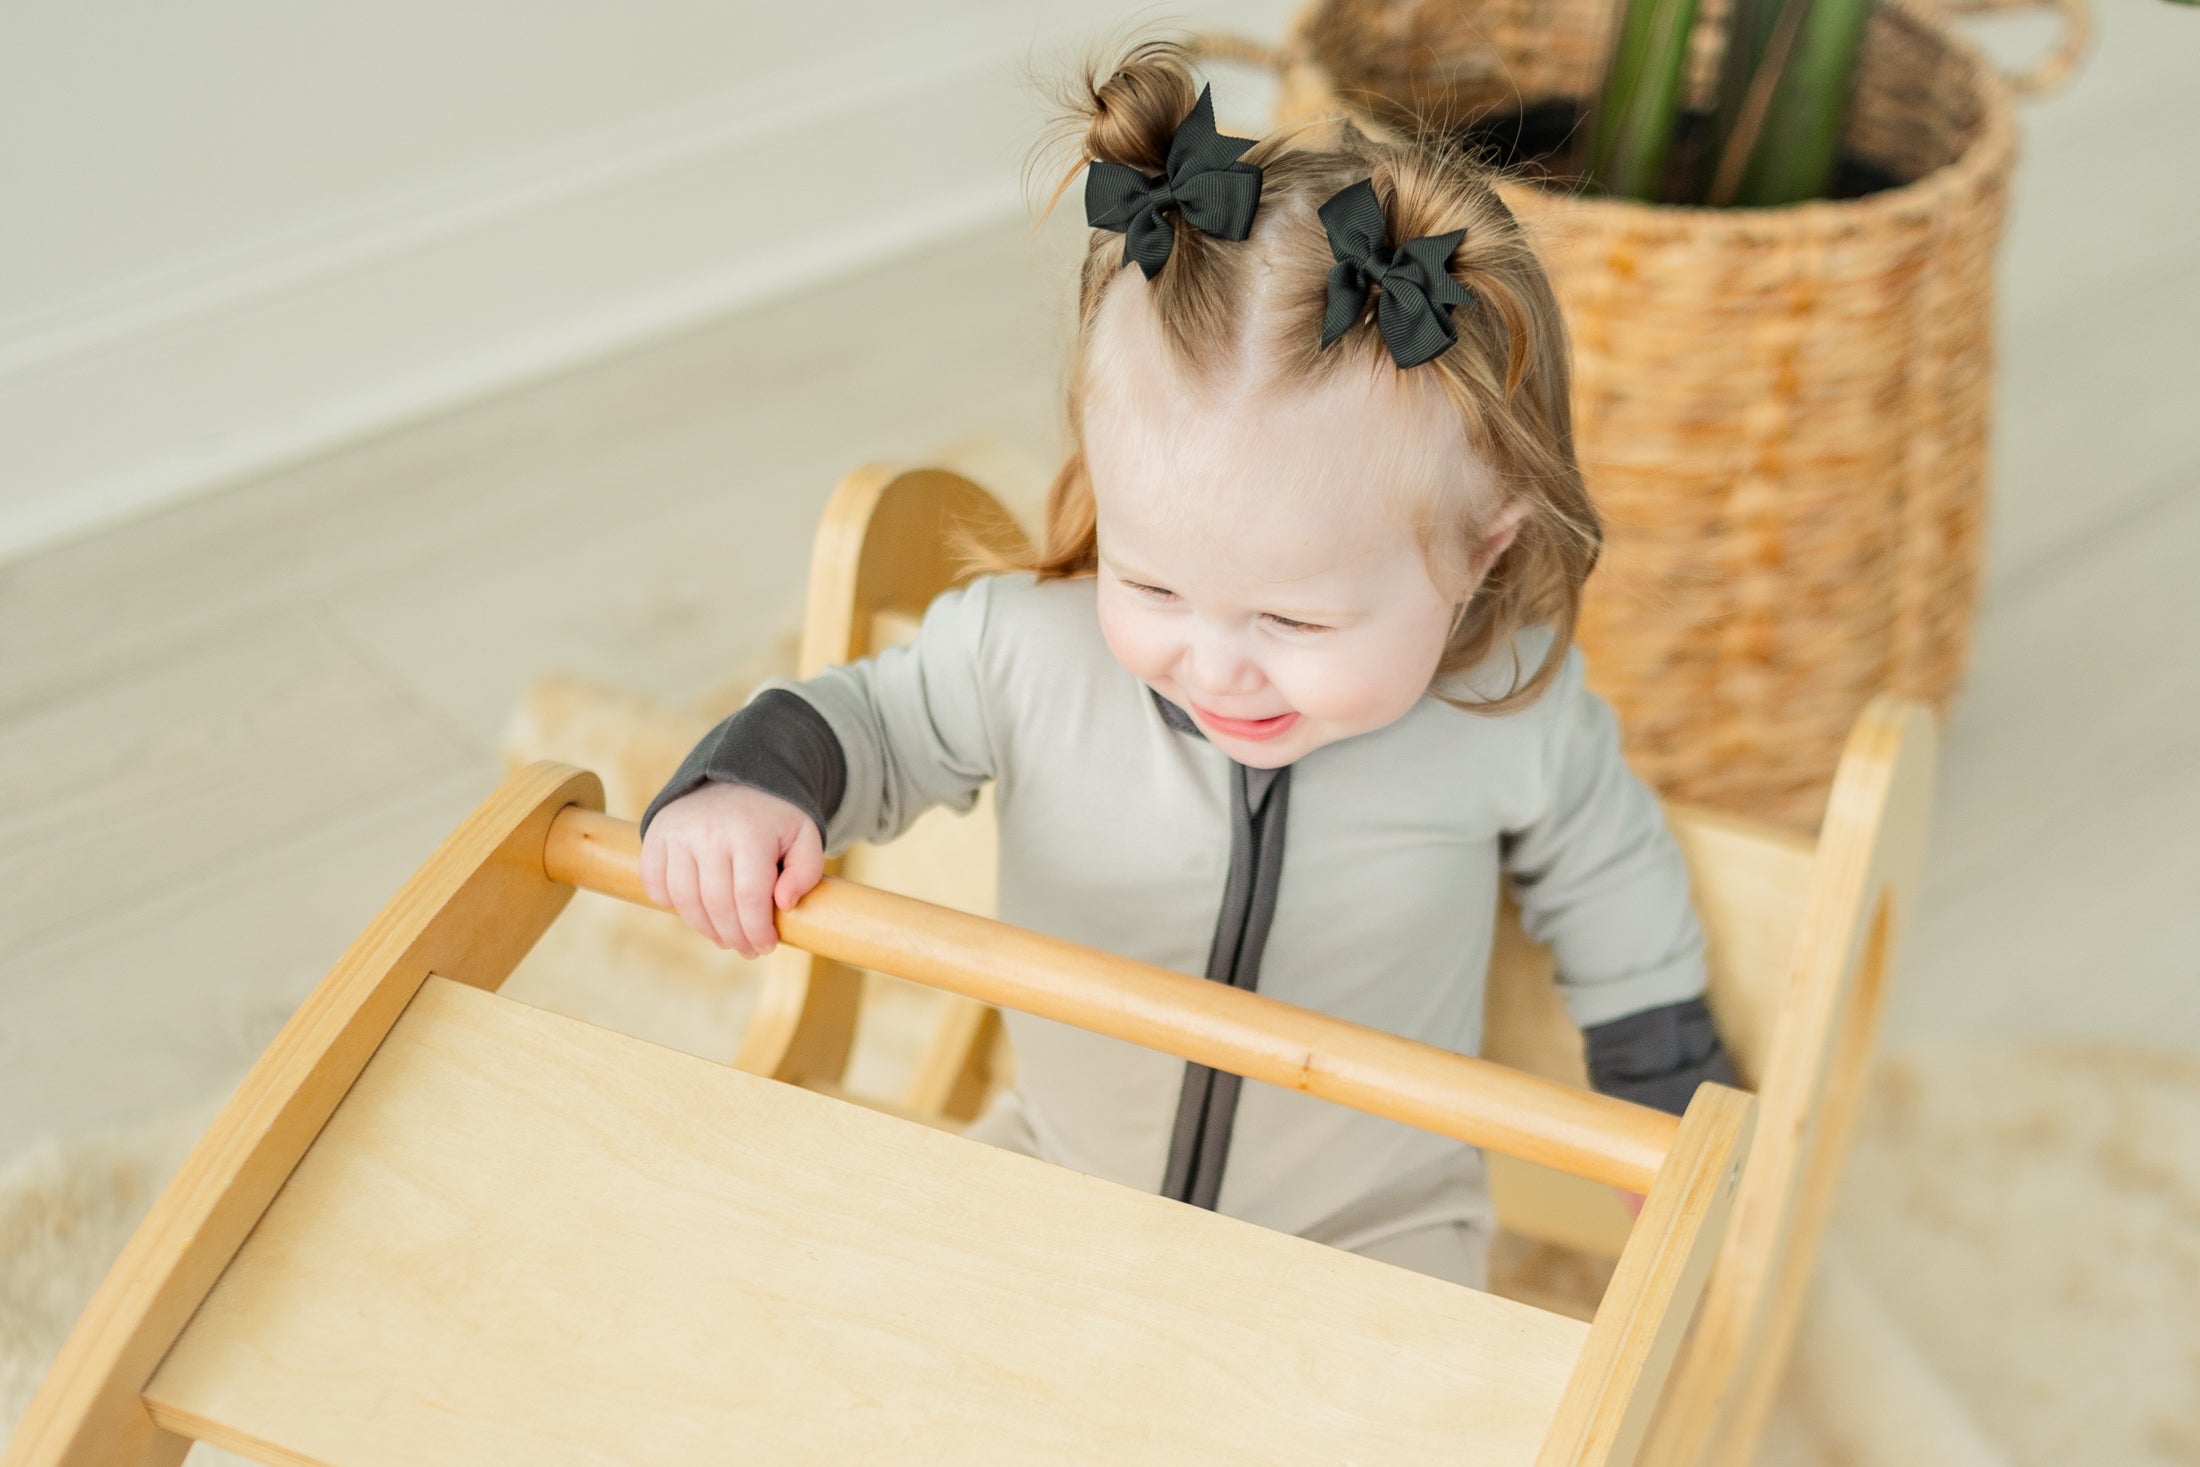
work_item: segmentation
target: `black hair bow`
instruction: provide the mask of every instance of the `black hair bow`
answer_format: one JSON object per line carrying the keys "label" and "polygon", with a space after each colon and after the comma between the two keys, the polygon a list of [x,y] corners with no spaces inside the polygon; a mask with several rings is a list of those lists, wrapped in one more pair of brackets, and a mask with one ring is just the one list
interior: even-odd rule
{"label": "black hair bow", "polygon": [[1164,175],[1148,177],[1135,168],[1105,160],[1093,159],[1088,172],[1085,202],[1088,226],[1126,233],[1124,264],[1135,260],[1150,281],[1173,251],[1174,227],[1162,212],[1173,206],[1186,222],[1207,234],[1232,241],[1247,238],[1261,191],[1262,169],[1235,159],[1258,140],[1224,137],[1214,126],[1210,87],[1203,87],[1197,102],[1171,138]]}
{"label": "black hair bow", "polygon": [[1474,295],[1449,273],[1447,261],[1466,235],[1464,230],[1410,240],[1394,249],[1388,245],[1386,222],[1370,179],[1362,179],[1331,196],[1318,210],[1336,262],[1329,275],[1321,347],[1325,349],[1361,316],[1374,285],[1382,286],[1377,308],[1379,328],[1399,368],[1409,368],[1434,359],[1457,340],[1456,330],[1450,319],[1451,306],[1474,303]]}

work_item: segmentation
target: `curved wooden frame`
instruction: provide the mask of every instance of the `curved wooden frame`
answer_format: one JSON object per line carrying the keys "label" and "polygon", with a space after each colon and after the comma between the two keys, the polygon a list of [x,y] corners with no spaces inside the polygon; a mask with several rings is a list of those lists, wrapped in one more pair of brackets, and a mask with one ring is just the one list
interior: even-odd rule
{"label": "curved wooden frame", "polygon": [[[120,1467],[181,1461],[191,1434],[293,1458],[244,1389],[267,1368],[255,1327],[280,1309],[250,1295],[209,1313],[213,1356],[196,1349],[182,1379],[153,1390],[154,1374],[179,1343],[198,1344],[193,1317],[240,1255],[281,1189],[432,975],[494,992],[579,885],[631,900],[642,898],[636,826],[600,814],[600,783],[589,773],[540,763],[516,774],[439,849],[349,950],[264,1053],[132,1239],[62,1350],[3,1459],[7,1467]],[[1049,1015],[1570,1170],[1647,1191],[1645,1209],[1604,1301],[1567,1370],[1536,1467],[1606,1467],[1634,1460],[1731,1211],[1756,1104],[1740,1091],[1706,1086],[1680,1119],[1145,964],[833,878],[778,918],[781,938],[819,954]],[[456,1383],[427,1401],[374,1398],[372,1419],[447,1422],[466,1394]],[[293,1390],[272,1393],[294,1430],[302,1405]],[[316,1291],[310,1264],[276,1298]],[[334,1377],[374,1367],[339,1348]],[[726,1240],[714,1232],[696,1243],[722,1256]],[[623,1276],[616,1259],[592,1287]],[[616,1090],[631,1104],[632,1076]]]}
{"label": "curved wooden frame", "polygon": [[[836,486],[814,538],[798,673],[805,677],[878,650],[881,625],[908,633],[937,594],[969,577],[964,546],[1007,549],[1024,543],[1023,531],[992,494],[952,471],[876,463],[851,472]],[[743,1070],[817,1088],[837,1087],[851,1053],[861,1001],[861,973],[829,959],[783,945],[766,958],[758,1005],[732,1063]],[[969,1054],[978,1057],[936,1086],[971,1088],[962,1071],[981,1066],[990,1046],[989,1009],[965,1005],[958,1010],[971,1027]],[[919,1111],[934,1111],[935,1089],[915,1097]],[[842,861],[828,863],[827,874],[840,874]]]}
{"label": "curved wooden frame", "polygon": [[[1669,805],[1667,815],[1690,862],[1714,945],[1712,1007],[1745,1077],[1758,1085],[1762,1115],[1740,1201],[1656,1427],[1647,1461],[1738,1467],[1751,1457],[1789,1352],[1877,1034],[1889,972],[1922,863],[1936,746],[1934,719],[1919,703],[1883,695],[1865,708],[1846,743],[1817,841],[1741,818]],[[930,597],[962,578],[940,555],[940,526],[973,514],[970,481],[877,465],[845,480],[819,530],[805,639],[804,673],[908,634]],[[1547,956],[1522,935],[1508,908],[1493,958],[1485,1053],[1509,1065],[1585,1085],[1579,1037],[1556,998]],[[1497,1156],[1491,1167],[1502,1217],[1515,1231],[1609,1257],[1619,1256],[1630,1228],[1615,1198],[1573,1178]],[[959,1000],[936,1032],[902,1107],[950,1123],[974,1118],[986,1096],[998,1015],[977,1000]],[[826,989],[794,962],[771,972],[774,1010],[812,1015],[811,1050],[845,1059],[860,1015],[855,989]],[[755,1031],[743,1046],[741,1064],[786,1078],[838,1082],[795,1057],[772,1030]],[[894,566],[890,594],[871,586],[872,566]]]}
{"label": "curved wooden frame", "polygon": [[1927,708],[1908,700],[1881,696],[1868,705],[1845,744],[1817,845],[1813,874],[1776,1027],[1756,1076],[1762,1117],[1743,1188],[1687,1353],[1678,1369],[1653,1436],[1650,1460],[1741,1467],[1752,1459],[1785,1367],[1866,1080],[1899,938],[1913,908],[1925,851],[1936,757],[1935,723]]}
{"label": "curved wooden frame", "polygon": [[596,775],[545,762],[515,774],[447,839],[360,935],[255,1063],[123,1249],[67,1340],[0,1460],[4,1467],[161,1467],[182,1461],[191,1441],[156,1424],[141,1398],[145,1384],[430,973],[494,991],[564,907],[573,889],[547,879],[541,858],[553,817],[570,805],[600,811],[603,791]]}

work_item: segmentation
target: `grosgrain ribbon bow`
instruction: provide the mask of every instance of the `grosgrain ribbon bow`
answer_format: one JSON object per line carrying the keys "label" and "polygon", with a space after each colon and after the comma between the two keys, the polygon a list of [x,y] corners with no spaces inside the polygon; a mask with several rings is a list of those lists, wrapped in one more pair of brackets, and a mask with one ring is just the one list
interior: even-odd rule
{"label": "grosgrain ribbon bow", "polygon": [[1386,222],[1370,180],[1363,179],[1335,194],[1318,209],[1336,262],[1329,275],[1321,347],[1325,349],[1362,315],[1373,286],[1382,286],[1377,306],[1378,326],[1399,368],[1410,368],[1435,358],[1458,339],[1449,308],[1474,302],[1474,295],[1450,275],[1447,262],[1467,231],[1416,238],[1394,248],[1388,245]]}
{"label": "grosgrain ribbon bow", "polygon": [[1247,238],[1261,191],[1262,169],[1235,159],[1258,140],[1227,137],[1215,130],[1210,87],[1203,87],[1196,104],[1172,136],[1163,175],[1148,177],[1135,168],[1105,160],[1093,159],[1088,171],[1085,203],[1088,225],[1126,233],[1124,264],[1135,260],[1150,281],[1173,251],[1174,227],[1162,211],[1174,207],[1183,220],[1207,234],[1230,241]]}

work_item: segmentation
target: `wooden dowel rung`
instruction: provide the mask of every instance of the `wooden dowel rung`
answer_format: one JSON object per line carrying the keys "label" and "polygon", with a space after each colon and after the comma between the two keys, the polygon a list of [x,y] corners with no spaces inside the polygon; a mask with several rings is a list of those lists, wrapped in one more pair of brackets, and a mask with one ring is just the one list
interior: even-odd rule
{"label": "wooden dowel rung", "polygon": [[[836,878],[827,878],[777,920],[780,939],[812,953],[1079,1027],[1639,1193],[1646,1193],[1677,1133],[1677,1117],[1186,974]],[[556,880],[644,905],[636,824],[574,807],[551,823],[544,868]]]}

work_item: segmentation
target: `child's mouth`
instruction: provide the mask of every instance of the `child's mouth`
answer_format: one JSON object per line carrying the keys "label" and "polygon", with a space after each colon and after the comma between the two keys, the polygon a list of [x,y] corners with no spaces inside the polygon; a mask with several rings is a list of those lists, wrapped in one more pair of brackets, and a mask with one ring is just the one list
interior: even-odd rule
{"label": "child's mouth", "polygon": [[1200,721],[1216,731],[1232,737],[1254,741],[1266,741],[1276,738],[1289,731],[1300,718],[1300,714],[1294,711],[1263,719],[1228,718],[1194,707]]}

